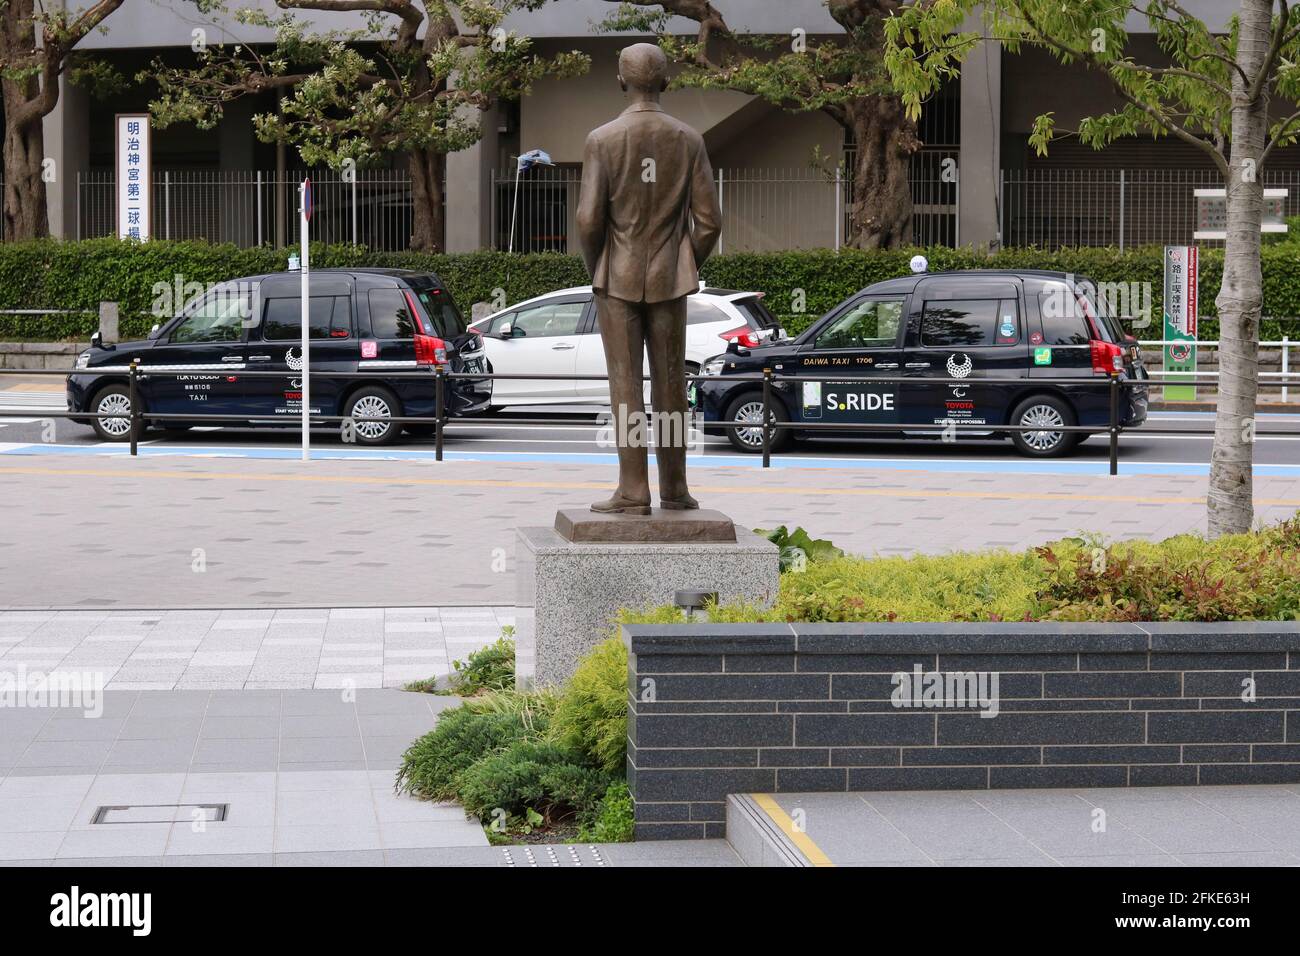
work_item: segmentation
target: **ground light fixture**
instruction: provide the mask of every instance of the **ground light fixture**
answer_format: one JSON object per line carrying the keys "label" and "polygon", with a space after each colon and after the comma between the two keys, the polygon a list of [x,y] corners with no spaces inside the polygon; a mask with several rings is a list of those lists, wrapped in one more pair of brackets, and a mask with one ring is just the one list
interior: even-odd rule
{"label": "ground light fixture", "polygon": [[688,620],[692,621],[696,620],[696,612],[702,612],[707,605],[717,602],[718,596],[717,591],[708,591],[696,589],[679,589],[674,592],[674,603],[676,607],[683,609],[686,613]]}

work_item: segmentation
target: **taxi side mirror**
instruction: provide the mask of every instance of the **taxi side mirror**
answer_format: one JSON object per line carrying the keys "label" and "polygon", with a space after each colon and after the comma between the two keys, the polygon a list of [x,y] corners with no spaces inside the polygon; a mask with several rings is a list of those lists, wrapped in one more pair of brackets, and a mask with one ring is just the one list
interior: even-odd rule
{"label": "taxi side mirror", "polygon": [[503,339],[509,339],[514,337],[514,329],[511,323],[507,322],[500,327],[497,334]]}

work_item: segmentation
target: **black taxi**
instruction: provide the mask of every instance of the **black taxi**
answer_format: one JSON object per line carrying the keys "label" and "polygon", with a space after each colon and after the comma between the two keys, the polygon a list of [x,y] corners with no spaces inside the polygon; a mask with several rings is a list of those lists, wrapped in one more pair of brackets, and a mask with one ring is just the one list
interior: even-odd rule
{"label": "black taxi", "polygon": [[[253,426],[297,425],[302,411],[302,364],[301,273],[288,272],[253,276],[213,285],[143,340],[104,346],[95,337],[67,381],[67,410],[114,416],[85,420],[105,441],[127,441],[130,430],[127,375],[132,360],[138,360],[138,391],[145,423],[179,430],[200,425]],[[481,335],[468,329],[451,295],[436,275],[408,269],[312,269],[309,284],[310,396],[311,414],[377,420],[345,422],[344,435],[360,445],[390,444],[403,432],[425,434],[433,426],[387,422],[383,418],[436,416],[435,369],[468,373],[487,372]],[[476,414],[489,407],[491,379],[448,379],[444,398],[448,415]],[[330,372],[403,372],[401,377],[334,378]],[[245,371],[285,371],[285,377],[243,375]],[[192,421],[181,418],[149,419],[149,415],[196,415]],[[250,418],[203,419],[205,415],[246,416]]]}
{"label": "black taxi", "polygon": [[[1125,333],[1101,289],[1089,280],[1060,272],[977,270],[913,275],[873,284],[840,303],[797,337],[747,349],[736,346],[704,363],[693,403],[704,415],[706,433],[725,434],[735,448],[748,452],[762,451],[762,396],[760,382],[732,378],[773,369],[772,414],[777,421],[793,423],[875,423],[898,428],[841,433],[832,428],[772,430],[771,448],[778,450],[800,437],[944,437],[945,430],[934,426],[961,425],[946,432],[955,437],[1010,437],[1019,453],[1037,458],[1063,454],[1085,436],[1055,429],[1078,425],[1104,431],[1109,425],[1109,389],[1099,385],[1115,373],[1125,382],[1149,382],[1135,339]],[[1148,386],[1121,387],[1120,423],[1127,428],[1147,418]],[[1005,424],[1032,427],[1032,432],[998,432]],[[1076,382],[1081,378],[1097,380],[1097,386]]]}

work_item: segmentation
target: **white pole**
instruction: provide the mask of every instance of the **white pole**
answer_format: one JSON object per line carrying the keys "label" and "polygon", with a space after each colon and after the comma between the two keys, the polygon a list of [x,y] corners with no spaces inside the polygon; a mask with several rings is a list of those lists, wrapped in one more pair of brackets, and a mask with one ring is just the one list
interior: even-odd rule
{"label": "white pole", "polygon": [[843,184],[841,167],[837,165],[835,171],[834,223],[834,250],[839,251],[841,244],[841,233],[843,220],[842,201]]}
{"label": "white pole", "polygon": [[515,234],[515,226],[517,214],[520,174],[520,170],[518,160],[516,163],[516,173],[514,187],[514,194],[508,246],[508,253],[513,252],[513,241]]}
{"label": "white pole", "polygon": [[1281,357],[1282,384],[1281,395],[1281,399],[1283,403],[1288,402],[1289,394],[1288,384],[1289,362],[1289,350],[1291,343],[1288,335],[1284,335],[1281,341],[1282,346]]}
{"label": "white pole", "polygon": [[302,461],[310,461],[310,355],[309,332],[309,259],[308,238],[307,179],[300,187],[300,272],[302,381],[301,398],[301,427]]}
{"label": "white pole", "polygon": [[718,206],[720,227],[716,247],[716,252],[721,255],[723,251],[723,231],[722,224],[725,218],[724,211],[724,175],[721,167],[717,172]]}

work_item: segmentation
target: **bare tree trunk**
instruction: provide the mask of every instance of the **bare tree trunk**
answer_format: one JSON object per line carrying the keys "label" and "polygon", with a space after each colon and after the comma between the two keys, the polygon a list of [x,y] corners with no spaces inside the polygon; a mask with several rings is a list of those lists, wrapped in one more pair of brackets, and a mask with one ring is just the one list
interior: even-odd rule
{"label": "bare tree trunk", "polygon": [[[1216,302],[1220,320],[1218,403],[1208,493],[1208,532],[1211,537],[1249,531],[1253,520],[1253,454],[1258,375],[1258,345],[1262,295],[1260,240],[1263,199],[1258,163],[1264,151],[1268,125],[1266,96],[1249,102],[1247,81],[1237,72],[1231,72],[1233,93],[1231,163],[1227,187],[1227,223],[1222,286]],[[1271,0],[1242,0],[1237,60],[1247,78],[1253,79],[1264,65],[1270,41]]]}
{"label": "bare tree trunk", "polygon": [[413,217],[413,224],[410,246],[412,250],[424,252],[442,252],[444,245],[444,178],[446,159],[444,154],[432,151],[416,151],[409,154],[408,164],[411,176]]}
{"label": "bare tree trunk", "polygon": [[[14,241],[47,236],[49,232],[45,182],[42,178],[43,146],[42,124],[39,118],[21,128],[6,124],[3,152],[4,214],[4,239]],[[5,114],[11,115],[18,103],[26,101],[21,95],[21,89],[6,81],[4,85]]]}
{"label": "bare tree trunk", "polygon": [[852,180],[852,196],[847,244],[864,249],[893,248],[909,244],[912,240],[913,205],[908,177],[911,156],[921,145],[917,136],[915,123],[906,118],[899,98],[891,96],[872,96],[856,100],[846,105],[847,123],[857,144]]}

